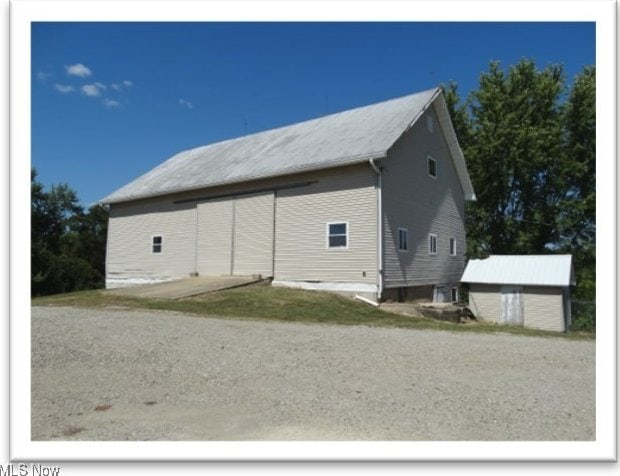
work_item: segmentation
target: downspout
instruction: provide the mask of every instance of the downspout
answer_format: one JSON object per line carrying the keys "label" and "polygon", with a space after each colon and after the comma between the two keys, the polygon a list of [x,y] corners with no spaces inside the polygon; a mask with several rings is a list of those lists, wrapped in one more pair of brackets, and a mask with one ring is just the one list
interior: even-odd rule
{"label": "downspout", "polygon": [[369,161],[369,165],[377,175],[377,183],[376,187],[377,191],[377,263],[378,267],[377,280],[377,302],[381,300],[383,288],[383,275],[384,271],[383,266],[383,229],[382,196],[382,173],[380,168],[375,163],[375,158],[371,158]]}

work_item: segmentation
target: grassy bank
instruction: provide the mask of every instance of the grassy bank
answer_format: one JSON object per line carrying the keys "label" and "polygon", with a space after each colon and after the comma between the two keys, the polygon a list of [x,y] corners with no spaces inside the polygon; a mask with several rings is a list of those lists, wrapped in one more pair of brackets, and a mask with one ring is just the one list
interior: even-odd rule
{"label": "grassy bank", "polygon": [[117,295],[101,290],[87,291],[35,298],[31,301],[34,306],[65,306],[91,308],[119,308],[165,310],[184,312],[198,315],[248,319],[263,319],[310,323],[322,323],[342,325],[359,325],[464,332],[507,333],[522,335],[585,339],[592,339],[594,334],[584,333],[569,333],[565,334],[483,323],[459,324],[399,315],[344,297],[330,293],[299,290],[258,285],[231,289],[179,300],[148,299]]}

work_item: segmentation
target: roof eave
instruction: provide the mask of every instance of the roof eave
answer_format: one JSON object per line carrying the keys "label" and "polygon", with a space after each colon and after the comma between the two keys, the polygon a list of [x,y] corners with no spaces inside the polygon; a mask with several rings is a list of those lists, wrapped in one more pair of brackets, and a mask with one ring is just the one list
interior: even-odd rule
{"label": "roof eave", "polygon": [[315,166],[297,167],[282,170],[282,173],[272,174],[274,173],[242,177],[236,179],[215,184],[206,184],[180,189],[179,188],[146,194],[140,194],[125,196],[114,198],[112,194],[105,197],[96,203],[105,205],[109,205],[135,201],[167,196],[193,192],[204,189],[243,183],[253,181],[286,176],[300,173],[313,172],[363,163],[373,159],[381,159],[386,157],[386,151],[378,151],[342,160],[334,161],[334,163],[324,163]]}

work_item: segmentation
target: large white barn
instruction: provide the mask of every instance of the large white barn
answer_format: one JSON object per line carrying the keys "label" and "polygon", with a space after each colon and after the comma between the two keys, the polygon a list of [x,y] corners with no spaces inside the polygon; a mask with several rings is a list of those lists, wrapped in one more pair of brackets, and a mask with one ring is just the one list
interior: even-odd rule
{"label": "large white barn", "polygon": [[437,88],[395,99],[182,152],[101,200],[110,206],[105,285],[115,287],[176,279],[199,275],[260,275],[273,278],[273,284],[351,292],[371,299],[417,297],[443,301],[453,299],[465,264],[464,202],[476,198],[441,90]]}

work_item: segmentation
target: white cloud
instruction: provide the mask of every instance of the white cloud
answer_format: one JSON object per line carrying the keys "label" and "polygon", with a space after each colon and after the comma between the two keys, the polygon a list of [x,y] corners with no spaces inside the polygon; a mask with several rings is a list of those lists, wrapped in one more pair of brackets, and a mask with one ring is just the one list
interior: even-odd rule
{"label": "white cloud", "polygon": [[83,78],[91,75],[92,71],[86,66],[80,63],[77,64],[68,66],[65,66],[67,74],[81,77]]}
{"label": "white cloud", "polygon": [[112,83],[114,84],[111,84],[111,88],[115,90],[116,91],[120,91],[122,90],[122,86],[116,83]]}
{"label": "white cloud", "polygon": [[128,80],[124,80],[123,83],[123,84],[125,87],[129,87],[133,86],[133,82]]}
{"label": "white cloud", "polygon": [[44,81],[53,75],[51,73],[43,72],[37,72],[37,78],[42,81]]}
{"label": "white cloud", "polygon": [[103,102],[106,108],[116,108],[120,107],[120,103],[119,102],[108,98],[104,98]]}
{"label": "white cloud", "polygon": [[100,89],[103,90],[107,89],[107,86],[99,82],[96,82],[95,85],[96,86]]}
{"label": "white cloud", "polygon": [[56,83],[55,85],[54,83],[54,89],[61,93],[66,94],[74,91],[76,89],[72,86],[70,85],[65,85]]}
{"label": "white cloud", "polygon": [[185,107],[189,109],[193,109],[193,105],[192,103],[188,101],[183,99],[179,99],[178,102],[178,103],[181,107]]}
{"label": "white cloud", "polygon": [[82,86],[81,91],[86,95],[92,97],[97,97],[101,95],[101,91],[99,87],[95,84],[89,84]]}

